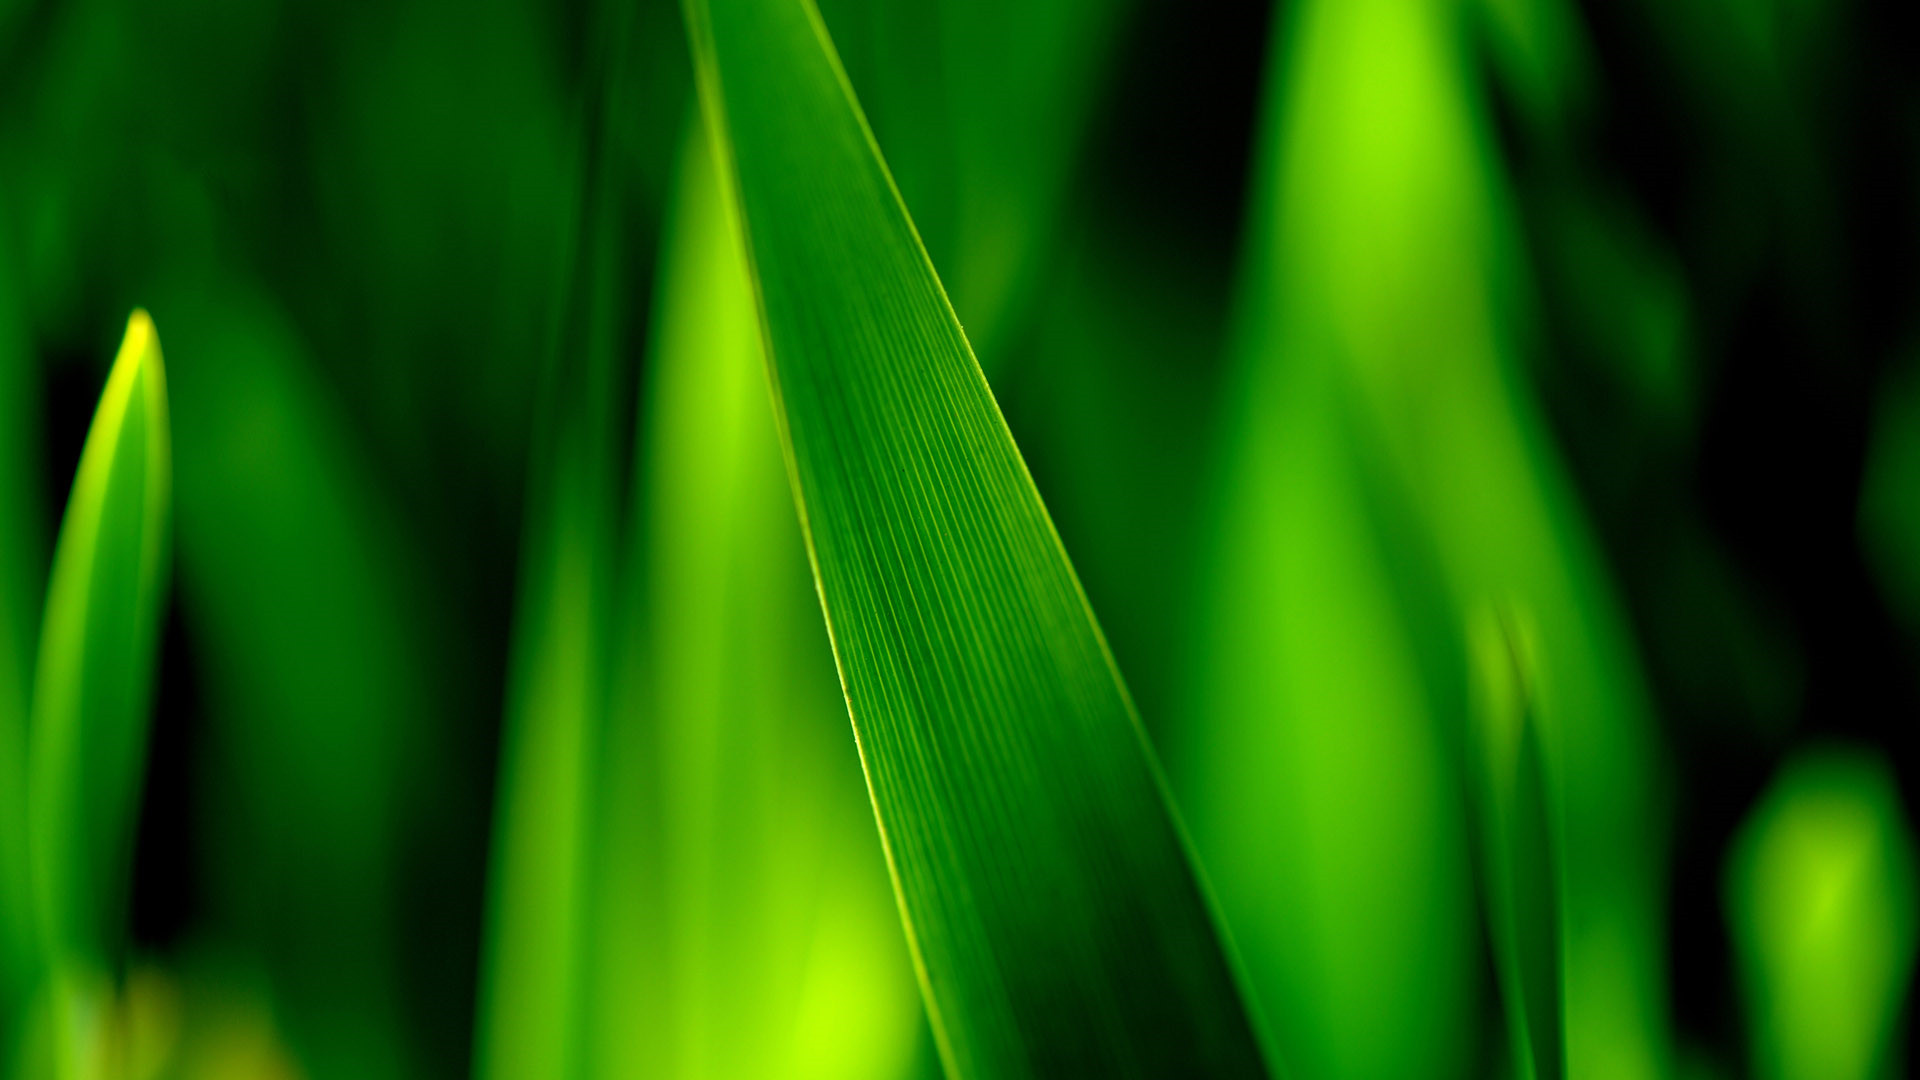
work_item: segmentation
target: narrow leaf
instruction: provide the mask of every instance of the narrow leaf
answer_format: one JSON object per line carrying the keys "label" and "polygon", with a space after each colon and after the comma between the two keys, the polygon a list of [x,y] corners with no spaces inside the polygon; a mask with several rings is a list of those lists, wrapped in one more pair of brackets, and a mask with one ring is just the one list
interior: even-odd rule
{"label": "narrow leaf", "polygon": [[949,1074],[960,1076],[1263,1074],[1261,1052],[1137,717],[1056,533],[885,168],[812,5],[804,0],[689,0],[687,10],[706,113],[748,244],[784,447],[863,763],[935,1031]]}
{"label": "narrow leaf", "polygon": [[41,636],[30,735],[29,782],[31,853],[39,918],[48,952],[56,964],[94,966],[108,961],[118,942],[147,742],[149,699],[168,573],[171,466],[167,399],[161,353],[152,322],[144,311],[134,311],[89,432],[56,546]]}
{"label": "narrow leaf", "polygon": [[1532,628],[1523,610],[1481,610],[1468,630],[1475,663],[1476,806],[1482,835],[1482,870],[1497,972],[1505,999],[1515,1076],[1521,1080],[1557,1080],[1565,1074],[1562,1024],[1560,903],[1554,822],[1548,803],[1538,717],[1533,699],[1537,677]]}

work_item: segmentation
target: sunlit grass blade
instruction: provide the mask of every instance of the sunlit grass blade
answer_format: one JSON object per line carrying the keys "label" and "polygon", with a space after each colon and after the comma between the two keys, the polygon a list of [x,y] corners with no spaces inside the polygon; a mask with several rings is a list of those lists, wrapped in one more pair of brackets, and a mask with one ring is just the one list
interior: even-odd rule
{"label": "sunlit grass blade", "polygon": [[597,781],[589,1074],[594,1077],[805,1077],[904,1080],[924,1030],[917,990],[866,800],[782,467],[744,254],[731,228],[704,129],[690,124],[663,246],[635,460],[634,527],[627,545],[614,696]]}
{"label": "sunlit grass blade", "polygon": [[1859,1080],[1906,1075],[1901,1017],[1912,985],[1920,895],[1914,839],[1902,811],[1899,793],[1884,762],[1861,752],[1826,749],[1792,759],[1742,827],[1726,872],[1726,909],[1744,992],[1754,1075],[1769,1080]]}
{"label": "sunlit grass blade", "polygon": [[147,313],[135,311],[109,376],[84,447],[55,550],[41,635],[31,718],[29,775],[30,839],[37,912],[49,954],[56,964],[100,965],[110,959],[120,940],[134,826],[145,762],[151,687],[170,563],[171,458],[166,389],[159,343]]}
{"label": "sunlit grass blade", "polygon": [[1130,701],[1056,534],[852,98],[817,15],[807,0],[691,0],[687,7],[703,102],[748,246],[785,452],[868,782],[941,1053],[953,1076],[1263,1074],[1262,1053]]}
{"label": "sunlit grass blade", "polygon": [[1476,613],[1468,634],[1474,669],[1472,768],[1481,840],[1481,868],[1496,968],[1505,1003],[1514,1073],[1517,1080],[1558,1080],[1565,1072],[1562,1024],[1560,904],[1554,818],[1547,802],[1537,718],[1532,694],[1538,677],[1532,630],[1524,611],[1486,609]]}

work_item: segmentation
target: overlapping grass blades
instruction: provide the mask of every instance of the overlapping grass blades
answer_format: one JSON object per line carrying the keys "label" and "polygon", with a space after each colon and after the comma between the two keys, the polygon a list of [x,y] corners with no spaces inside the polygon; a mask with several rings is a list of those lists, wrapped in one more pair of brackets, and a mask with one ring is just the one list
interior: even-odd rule
{"label": "overlapping grass blades", "polygon": [[1473,667],[1473,738],[1469,756],[1479,830],[1482,890],[1497,974],[1505,1004],[1514,1076],[1523,1080],[1558,1080],[1565,1072],[1563,1029],[1558,845],[1548,809],[1533,686],[1538,678],[1533,631],[1524,611],[1487,608],[1474,614],[1468,631]]}
{"label": "overlapping grass blades", "polygon": [[806,0],[692,0],[686,5],[705,112],[747,243],[789,468],[863,762],[941,1053],[952,1076],[1263,1074],[1262,1054],[1131,704],[1052,526],[847,87],[817,14]]}
{"label": "overlapping grass blades", "polygon": [[[1214,760],[1243,763],[1237,782],[1195,806],[1195,829],[1285,1052],[1299,1047],[1323,1075],[1385,1076],[1462,1070],[1472,973],[1454,943],[1470,936],[1456,748],[1466,727],[1465,633],[1473,612],[1499,606],[1528,612],[1539,676],[1532,684],[1545,816],[1566,873],[1559,899],[1566,1056],[1575,1076],[1651,1077],[1667,1071],[1657,767],[1647,700],[1623,625],[1526,381],[1528,297],[1495,142],[1462,45],[1463,6],[1440,0],[1314,0],[1286,12],[1265,110],[1234,395],[1237,427],[1229,430],[1220,546],[1211,577],[1217,629],[1228,643],[1291,639],[1306,660],[1279,663],[1256,649],[1209,652],[1198,673],[1202,717],[1192,736]],[[1246,762],[1263,753],[1326,787],[1295,789]],[[1346,735],[1357,722],[1397,732],[1375,744]],[[1295,824],[1296,836],[1258,829],[1276,815]]]}

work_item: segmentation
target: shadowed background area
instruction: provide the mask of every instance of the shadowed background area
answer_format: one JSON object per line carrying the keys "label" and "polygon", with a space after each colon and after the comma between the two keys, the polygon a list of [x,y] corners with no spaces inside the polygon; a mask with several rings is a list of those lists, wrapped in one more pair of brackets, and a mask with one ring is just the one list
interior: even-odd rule
{"label": "shadowed background area", "polygon": [[[1875,0],[817,0],[817,13],[1139,708],[1273,1065],[1300,1079],[1501,1076],[1872,1078],[1905,1075],[1917,921],[1913,824],[1920,788],[1920,33],[1906,5]],[[37,650],[57,530],[127,312],[148,309],[165,347],[173,449],[173,565],[116,970],[156,1077],[510,1077],[557,1059],[571,1076],[939,1076],[944,1052],[927,1021],[787,482],[739,224],[703,129],[682,9],[675,0],[459,3],[0,1],[0,1013],[32,1011],[24,801]],[[0,1076],[12,1076],[27,1021],[4,1021]]]}

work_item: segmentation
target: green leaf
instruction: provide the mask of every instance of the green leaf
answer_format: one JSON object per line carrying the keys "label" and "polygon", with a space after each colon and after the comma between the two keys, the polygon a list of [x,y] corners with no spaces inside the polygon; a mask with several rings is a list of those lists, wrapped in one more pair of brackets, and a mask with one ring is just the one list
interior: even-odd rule
{"label": "green leaf", "polygon": [[1548,802],[1538,718],[1533,696],[1538,674],[1533,630],[1524,610],[1486,610],[1478,613],[1468,631],[1474,660],[1475,800],[1482,838],[1482,867],[1496,967],[1505,999],[1515,1076],[1521,1080],[1559,1080],[1565,1072],[1560,954],[1562,949],[1556,830]]}
{"label": "green leaf", "polygon": [[583,165],[578,230],[552,357],[545,371],[526,500],[518,595],[497,777],[474,1073],[485,1080],[543,1080],[576,1076],[584,1066],[585,1011],[582,998],[594,804],[594,764],[605,720],[617,512],[612,447],[614,352],[604,330],[612,309],[608,268],[617,227],[605,153],[605,97],[596,94],[598,124]]}
{"label": "green leaf", "polygon": [[89,432],[56,546],[41,636],[30,733],[29,784],[31,858],[38,914],[49,956],[57,966],[99,967],[112,959],[119,937],[145,758],[151,687],[168,576],[171,463],[166,388],[160,348],[150,317],[134,311]]}
{"label": "green leaf", "polygon": [[1894,774],[1877,752],[1824,746],[1798,755],[1787,763],[1740,830],[1727,867],[1724,900],[1747,1012],[1753,1075],[1772,1080],[1868,1080],[1902,1073],[1902,1013],[1920,943],[1920,870]]}
{"label": "green leaf", "polygon": [[941,1054],[951,1076],[1263,1074],[1262,1053],[1137,717],[1064,551],[847,86],[817,14],[806,0],[690,0],[687,7],[703,103],[748,245],[784,447],[862,760]]}
{"label": "green leaf", "polygon": [[208,759],[227,766],[206,771],[195,801],[203,809],[207,900],[271,977],[275,1016],[312,1080],[373,1080],[412,1075],[397,958],[403,843],[412,824],[405,808],[444,801],[446,782],[438,760],[422,776],[406,752],[425,748],[441,706],[430,689],[432,647],[445,628],[431,620],[430,585],[338,403],[319,379],[298,331],[268,295],[215,271],[157,291],[153,308],[169,327],[169,345],[193,362],[175,367],[169,391],[180,438],[175,445],[179,600],[197,656]]}
{"label": "green leaf", "polygon": [[35,625],[39,603],[43,557],[37,484],[40,395],[31,344],[16,290],[6,227],[0,223],[0,1055],[6,1052],[14,1017],[29,991],[35,937],[27,851],[26,754]]}

